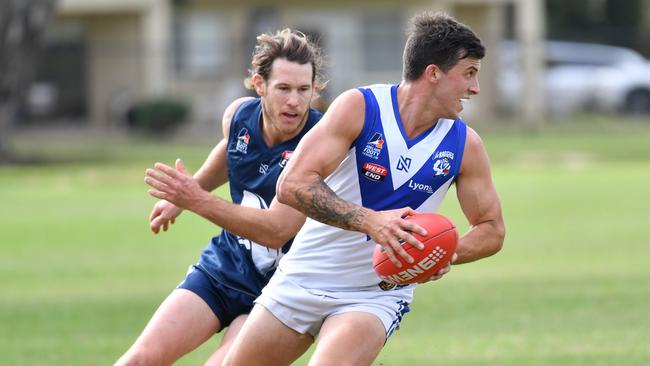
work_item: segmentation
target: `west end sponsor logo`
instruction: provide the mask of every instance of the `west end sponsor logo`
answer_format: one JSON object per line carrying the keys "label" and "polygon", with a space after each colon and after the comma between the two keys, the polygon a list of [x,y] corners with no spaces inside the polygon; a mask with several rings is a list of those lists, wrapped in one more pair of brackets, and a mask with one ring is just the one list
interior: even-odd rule
{"label": "west end sponsor logo", "polygon": [[384,167],[380,165],[375,164],[366,162],[362,167],[363,176],[371,180],[376,181],[383,181],[389,171]]}
{"label": "west end sponsor logo", "polygon": [[282,158],[280,162],[279,163],[280,167],[284,168],[286,165],[291,156],[292,156],[293,152],[292,150],[285,150],[282,154]]}
{"label": "west end sponsor logo", "polygon": [[376,132],[373,136],[368,142],[364,148],[362,154],[366,156],[374,159],[378,159],[384,144],[382,133]]}

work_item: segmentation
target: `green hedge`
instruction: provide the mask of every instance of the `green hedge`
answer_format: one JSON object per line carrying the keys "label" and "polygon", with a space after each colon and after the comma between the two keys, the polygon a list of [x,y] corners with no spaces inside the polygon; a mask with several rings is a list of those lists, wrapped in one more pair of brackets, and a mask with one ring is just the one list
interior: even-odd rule
{"label": "green hedge", "polygon": [[130,108],[127,114],[127,123],[131,128],[153,134],[163,134],[168,133],[186,121],[190,114],[190,108],[187,103],[179,100],[171,99],[154,99],[137,103]]}

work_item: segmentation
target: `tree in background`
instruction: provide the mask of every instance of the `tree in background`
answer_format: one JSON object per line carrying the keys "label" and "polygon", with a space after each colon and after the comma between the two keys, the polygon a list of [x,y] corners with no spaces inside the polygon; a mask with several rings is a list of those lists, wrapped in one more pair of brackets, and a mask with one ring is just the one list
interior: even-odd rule
{"label": "tree in background", "polygon": [[56,0],[1,0],[0,5],[0,163],[6,163],[14,160],[9,150],[8,143],[19,103],[24,96],[27,88],[33,78],[44,34],[55,10]]}

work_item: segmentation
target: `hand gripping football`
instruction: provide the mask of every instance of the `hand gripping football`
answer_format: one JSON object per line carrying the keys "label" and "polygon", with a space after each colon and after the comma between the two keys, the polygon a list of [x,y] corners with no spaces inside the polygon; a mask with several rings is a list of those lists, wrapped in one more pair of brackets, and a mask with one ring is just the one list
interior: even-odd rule
{"label": "hand gripping football", "polygon": [[374,269],[381,279],[394,284],[408,284],[423,281],[431,277],[450,262],[457,246],[458,234],[455,226],[451,220],[443,215],[435,213],[420,213],[407,217],[406,220],[412,221],[425,229],[428,233],[426,237],[413,233],[414,237],[424,244],[424,250],[419,250],[406,242],[402,243],[402,247],[414,258],[414,263],[409,264],[402,257],[396,256],[402,264],[401,268],[396,267],[391,261],[381,246],[377,245],[373,254],[373,263]]}

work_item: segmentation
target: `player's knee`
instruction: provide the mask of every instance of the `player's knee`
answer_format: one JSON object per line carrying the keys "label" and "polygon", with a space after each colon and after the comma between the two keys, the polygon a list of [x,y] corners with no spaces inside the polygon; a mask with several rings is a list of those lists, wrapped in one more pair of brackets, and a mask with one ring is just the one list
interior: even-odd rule
{"label": "player's knee", "polygon": [[230,352],[226,354],[222,361],[221,366],[232,366],[237,364],[234,360]]}
{"label": "player's knee", "polygon": [[119,359],[114,366],[161,366],[169,364],[169,362],[165,362],[163,355],[161,351],[151,347],[137,346],[131,349]]}
{"label": "player's knee", "polygon": [[246,357],[242,358],[240,353],[229,350],[224,357],[221,366],[235,366],[250,365],[253,363],[251,360],[247,360]]}

